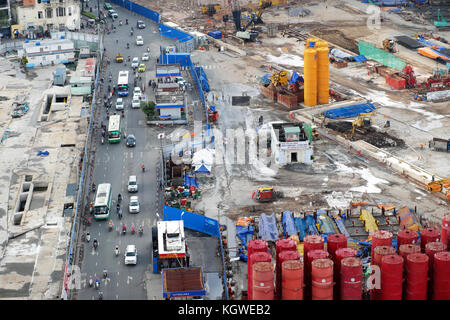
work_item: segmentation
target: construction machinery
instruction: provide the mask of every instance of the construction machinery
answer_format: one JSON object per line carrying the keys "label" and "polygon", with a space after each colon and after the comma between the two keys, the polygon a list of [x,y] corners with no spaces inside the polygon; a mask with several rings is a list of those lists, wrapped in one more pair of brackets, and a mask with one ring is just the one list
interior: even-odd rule
{"label": "construction machinery", "polygon": [[450,178],[446,178],[444,179],[433,181],[427,184],[427,190],[430,191],[435,191],[439,192],[443,190],[445,188],[450,188]]}
{"label": "construction machinery", "polygon": [[276,72],[271,75],[270,80],[271,84],[275,86],[276,87],[286,87],[288,83],[289,80],[288,79],[287,72],[285,71],[279,71],[281,72]]}
{"label": "construction machinery", "polygon": [[352,123],[352,133],[351,137],[353,137],[356,129],[357,127],[360,128],[366,127],[366,128],[371,126],[372,122],[370,117],[371,113],[367,113],[369,114],[360,114]]}
{"label": "construction machinery", "polygon": [[439,8],[438,7],[437,14],[437,20],[434,21],[434,25],[440,30],[446,29],[450,28],[450,24],[442,15]]}
{"label": "construction machinery", "polygon": [[252,199],[254,199],[258,201],[259,202],[270,202],[283,197],[282,193],[277,191],[272,187],[261,187],[254,191],[252,195]]}
{"label": "construction machinery", "polygon": [[214,14],[222,9],[221,5],[217,4],[207,4],[209,5],[205,5],[201,6],[201,10],[203,14],[208,14],[209,16],[213,16]]}
{"label": "construction machinery", "polygon": [[263,22],[261,17],[264,10],[272,5],[271,1],[260,0],[256,12],[251,11],[249,15],[249,22],[243,28],[241,25],[241,11],[238,0],[231,0],[231,7],[234,23],[235,21],[236,33],[236,37],[237,37],[246,41],[255,41],[259,34],[256,30],[247,30],[251,25],[262,24]]}
{"label": "construction machinery", "polygon": [[393,53],[397,52],[396,45],[395,41],[392,39],[384,39],[382,43],[383,45],[383,49],[388,52]]}

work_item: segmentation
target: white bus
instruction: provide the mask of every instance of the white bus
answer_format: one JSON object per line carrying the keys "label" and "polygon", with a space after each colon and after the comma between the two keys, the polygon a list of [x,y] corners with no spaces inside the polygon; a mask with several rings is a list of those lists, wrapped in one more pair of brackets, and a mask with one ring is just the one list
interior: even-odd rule
{"label": "white bus", "polygon": [[116,143],[120,142],[121,138],[121,126],[120,128],[121,116],[119,115],[111,115],[109,119],[108,128],[108,142],[111,143]]}
{"label": "white bus", "polygon": [[97,220],[107,219],[110,217],[111,201],[111,184],[107,183],[103,183],[98,185],[98,187],[94,204],[93,210],[94,214],[94,218]]}
{"label": "white bus", "polygon": [[128,96],[129,92],[129,88],[128,84],[129,78],[129,72],[125,70],[126,71],[121,71],[119,72],[118,81],[118,96]]}

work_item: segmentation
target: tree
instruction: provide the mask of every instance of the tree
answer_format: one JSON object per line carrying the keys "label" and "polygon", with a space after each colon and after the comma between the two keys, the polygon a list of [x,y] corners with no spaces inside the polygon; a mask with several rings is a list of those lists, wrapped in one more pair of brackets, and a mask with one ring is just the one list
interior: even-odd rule
{"label": "tree", "polygon": [[147,102],[141,102],[141,109],[147,116],[151,121],[155,116],[155,104],[153,101],[149,101]]}

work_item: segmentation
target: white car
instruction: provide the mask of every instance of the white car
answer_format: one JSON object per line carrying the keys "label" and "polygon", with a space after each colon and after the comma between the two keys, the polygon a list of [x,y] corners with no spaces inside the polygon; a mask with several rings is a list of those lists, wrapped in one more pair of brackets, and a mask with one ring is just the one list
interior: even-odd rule
{"label": "white car", "polygon": [[124,105],[123,100],[122,98],[118,98],[116,101],[116,107],[115,105],[116,110],[124,110]]}
{"label": "white car", "polygon": [[139,96],[138,95],[134,95],[132,101],[131,107],[134,108],[140,108],[141,101]]}
{"label": "white car", "polygon": [[124,253],[125,263],[126,265],[131,264],[137,265],[137,250],[135,245],[127,245],[125,255]]}
{"label": "white car", "polygon": [[134,57],[132,61],[131,66],[133,68],[137,68],[139,65],[139,59],[138,57]]}
{"label": "white car", "polygon": [[178,76],[174,78],[174,82],[178,83],[180,87],[184,90],[186,85],[186,82],[183,77]]}
{"label": "white car", "polygon": [[149,56],[150,58],[149,53],[145,52],[143,55],[141,60],[144,61],[149,61]]}
{"label": "white car", "polygon": [[136,39],[136,45],[144,45],[143,37],[141,36],[137,36]]}
{"label": "white car", "polygon": [[129,176],[128,187],[128,191],[131,192],[137,192],[138,190],[137,177],[133,175],[134,176]]}
{"label": "white car", "polygon": [[129,209],[129,213],[139,213],[140,209],[138,198],[137,196],[132,196],[131,198],[130,196]]}
{"label": "white car", "polygon": [[138,97],[140,100],[142,96],[142,92],[140,87],[136,86],[137,87],[134,87],[133,93],[133,97]]}

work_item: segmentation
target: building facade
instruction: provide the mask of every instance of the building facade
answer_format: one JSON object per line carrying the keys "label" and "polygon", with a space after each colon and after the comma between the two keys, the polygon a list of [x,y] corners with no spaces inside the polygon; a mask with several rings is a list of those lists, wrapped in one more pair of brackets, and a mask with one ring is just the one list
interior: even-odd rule
{"label": "building facade", "polygon": [[21,26],[22,35],[32,39],[45,35],[49,35],[50,32],[55,31],[63,31],[68,30],[72,31],[80,29],[80,17],[81,13],[80,8],[80,0],[11,0],[16,2],[11,4],[12,10],[12,17],[16,24]]}
{"label": "building facade", "polygon": [[26,65],[27,68],[40,67],[48,65],[56,65],[56,64],[73,62],[75,59],[75,51],[73,42],[71,40],[63,39],[57,39],[59,40],[54,40],[26,41],[23,46],[23,49],[18,51],[18,56],[20,57],[25,56],[29,62]]}

